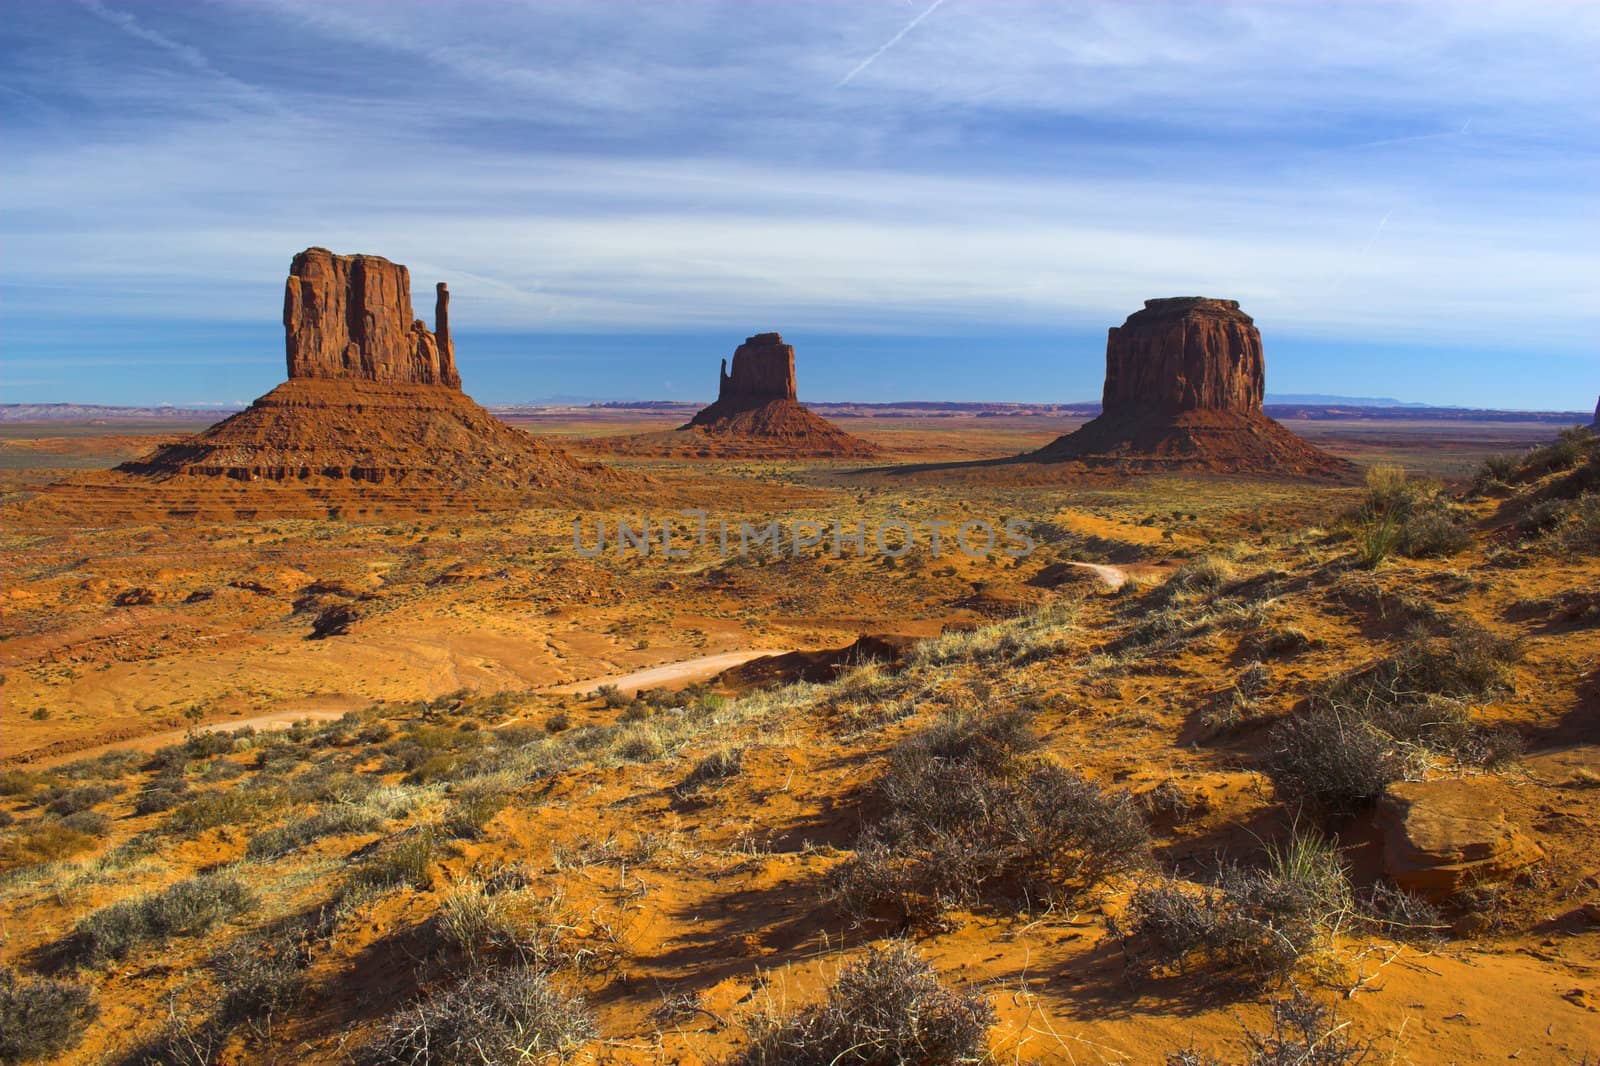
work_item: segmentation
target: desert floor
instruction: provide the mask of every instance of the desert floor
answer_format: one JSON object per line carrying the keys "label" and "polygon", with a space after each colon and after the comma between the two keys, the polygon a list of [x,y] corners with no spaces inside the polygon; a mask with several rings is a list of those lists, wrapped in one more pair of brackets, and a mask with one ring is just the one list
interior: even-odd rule
{"label": "desert floor", "polygon": [[[1337,1014],[1378,1063],[1580,1062],[1600,1045],[1600,554],[1579,497],[1565,489],[1596,453],[1508,463],[1471,484],[1485,458],[1549,444],[1548,425],[1291,422],[1296,433],[1363,466],[1403,465],[1402,496],[1461,535],[1443,550],[1373,549],[1372,487],[1172,474],[1084,479],[1007,468],[908,476],[893,465],[990,458],[1040,446],[1069,427],[1053,419],[955,417],[840,420],[892,456],[882,463],[609,459],[650,479],[616,509],[374,514],[349,519],[128,516],[64,523],[46,506],[52,481],[139,455],[183,425],[4,425],[0,440],[3,499],[3,956],[19,976],[91,989],[98,1013],[53,1061],[404,1062],[407,1005],[526,963],[593,1015],[552,1052],[578,1061],[707,1063],[747,1053],[761,1024],[811,1005],[868,946],[906,937],[951,987],[985,999],[996,1017],[984,1043],[995,1062],[1158,1063],[1187,1048],[1235,1062],[1296,988]],[[1453,827],[1461,841],[1487,843],[1412,897],[1393,894],[1392,802],[1317,789],[1277,759],[1294,727],[1355,692],[1396,714],[1360,728],[1386,741],[1386,785],[1453,783],[1492,827]],[[935,738],[994,748],[996,795],[1013,799],[1062,771],[1109,817],[1138,822],[1126,854],[1100,855],[1094,833],[1041,857],[1008,820],[1005,876],[962,880],[953,858],[994,844],[895,798]],[[1251,876],[1291,885],[1281,859],[1296,849],[1332,862],[1337,882],[1294,881],[1311,902],[1250,912],[1253,933],[1164,954],[1153,916],[1163,890],[1231,909]],[[724,557],[693,509],[716,524],[817,522],[822,544]],[[598,437],[671,428],[643,417],[558,416],[521,422],[583,455],[603,452]],[[898,520],[919,531],[903,557],[831,553],[829,526]],[[596,526],[669,520],[682,555],[591,554]],[[1016,520],[1039,544],[1027,557],[950,550],[956,527]],[[841,652],[865,634],[896,650],[883,662]],[[347,608],[346,631],[315,637],[315,621]],[[924,524],[950,522],[935,557]]]}

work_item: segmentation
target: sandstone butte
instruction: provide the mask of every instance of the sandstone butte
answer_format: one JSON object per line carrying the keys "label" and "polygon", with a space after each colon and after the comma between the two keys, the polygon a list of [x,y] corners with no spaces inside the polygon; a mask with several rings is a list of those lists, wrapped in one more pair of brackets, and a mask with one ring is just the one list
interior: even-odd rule
{"label": "sandstone butte", "polygon": [[[284,313],[287,380],[238,413],[191,438],[170,444],[118,468],[111,485],[189,486],[195,510],[205,510],[204,484],[315,490],[319,498],[339,489],[342,501],[382,500],[419,510],[451,509],[487,495],[513,497],[539,492],[592,499],[633,479],[603,466],[583,464],[562,451],[496,419],[461,391],[448,317],[449,291],[443,282],[436,287],[435,330],[413,316],[408,268],[373,255],[337,255],[319,247],[295,255],[285,287]],[[267,510],[274,508],[267,496],[288,504],[283,493],[257,493]]]}
{"label": "sandstone butte", "polygon": [[1237,301],[1192,297],[1146,300],[1144,308],[1108,331],[1102,415],[1025,458],[1041,462],[1074,461],[1089,466],[1112,466],[1135,470],[1190,469],[1218,472],[1274,473],[1312,477],[1343,477],[1351,471],[1351,465],[1308,444],[1263,413],[1265,364],[1260,334],[1251,318],[1240,310]]}
{"label": "sandstone butte", "polygon": [[717,400],[673,432],[645,434],[596,442],[603,450],[629,454],[661,454],[685,457],[724,458],[870,458],[882,454],[876,445],[847,433],[798,402],[794,350],[777,332],[753,335],[737,348],[731,361],[722,360]]}

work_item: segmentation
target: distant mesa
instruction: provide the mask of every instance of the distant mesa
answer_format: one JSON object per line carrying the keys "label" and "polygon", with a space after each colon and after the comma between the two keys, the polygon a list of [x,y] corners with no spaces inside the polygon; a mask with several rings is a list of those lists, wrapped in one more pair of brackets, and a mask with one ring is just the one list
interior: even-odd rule
{"label": "distant mesa", "polygon": [[882,454],[876,445],[847,433],[798,402],[794,350],[775,332],[752,335],[735,350],[732,360],[722,360],[717,400],[694,415],[689,422],[672,432],[641,434],[592,442],[602,450],[624,454],[711,458],[872,458]]}
{"label": "distant mesa", "polygon": [[1266,368],[1259,331],[1236,301],[1194,297],[1149,300],[1121,326],[1109,329],[1101,416],[1024,458],[1040,462],[1075,462],[1092,467],[1118,467],[1133,470],[1185,469],[1323,477],[1343,476],[1353,468],[1348,463],[1311,446],[1262,412]]}
{"label": "distant mesa", "polygon": [[[199,434],[116,468],[122,482],[198,487],[207,483],[311,489],[316,497],[343,504],[388,503],[398,510],[440,510],[481,505],[487,495],[521,499],[531,492],[597,498],[634,479],[603,467],[579,463],[566,453],[496,419],[462,392],[448,320],[449,292],[443,283],[436,287],[435,330],[413,317],[408,268],[374,255],[345,256],[312,247],[294,257],[285,289],[284,317],[288,379],[241,411]],[[207,509],[203,491],[194,498],[196,511]]]}
{"label": "distant mesa", "polygon": [[780,334],[773,332],[751,336],[735,350],[730,374],[728,359],[722,360],[717,401],[697,413],[687,426],[710,426],[741,412],[755,410],[773,402],[797,402],[794,347],[784,343]]}

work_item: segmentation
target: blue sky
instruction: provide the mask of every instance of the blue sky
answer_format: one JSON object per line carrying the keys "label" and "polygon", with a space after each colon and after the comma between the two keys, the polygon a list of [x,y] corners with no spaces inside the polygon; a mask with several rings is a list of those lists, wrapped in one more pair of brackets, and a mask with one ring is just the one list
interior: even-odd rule
{"label": "blue sky", "polygon": [[246,401],[282,380],[281,291],[290,257],[310,244],[407,263],[420,296],[445,279],[465,387],[481,400],[707,398],[719,363],[747,333],[777,329],[797,346],[802,399],[1084,400],[1099,396],[1105,331],[1154,295],[1236,297],[1264,330],[1270,393],[1331,393],[1480,406],[1589,410],[1600,387],[1600,5],[1589,3],[1232,3],[778,2],[400,3],[8,0],[0,47],[0,401],[214,404]]}

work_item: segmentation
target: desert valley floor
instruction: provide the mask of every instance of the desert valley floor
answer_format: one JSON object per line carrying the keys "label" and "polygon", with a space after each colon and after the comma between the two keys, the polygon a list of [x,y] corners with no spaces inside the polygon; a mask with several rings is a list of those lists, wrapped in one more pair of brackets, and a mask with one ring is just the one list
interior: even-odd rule
{"label": "desert valley floor", "polygon": [[[620,454],[607,439],[671,429],[681,418],[601,410],[522,413],[513,422],[637,477],[610,502],[483,512],[390,493],[370,512],[349,492],[334,516],[242,510],[248,485],[197,494],[180,515],[50,485],[128,459],[193,426],[154,422],[0,424],[4,563],[1,919],[5,965],[77,1011],[77,1034],[44,1062],[405,1062],[430,1004],[479,995],[484,974],[521,973],[563,1020],[539,1054],[616,1063],[784,1062],[783,1019],[816,1018],[829,988],[927,962],[948,988],[943,1009],[994,1018],[984,1042],[994,1062],[1139,1063],[1238,1061],[1297,1018],[1385,1063],[1580,1063],[1600,1054],[1600,522],[1595,438],[1537,422],[1290,420],[1293,431],[1359,468],[1346,484],[1187,474],[1089,475],[1048,466],[959,466],[1041,447],[1069,427],[1045,416],[831,417],[883,454],[863,461],[665,458]],[[696,509],[731,524],[1020,521],[1039,545],[1028,557],[932,550],[924,533],[903,556],[761,549],[741,559],[695,543]],[[597,525],[671,518],[683,554],[586,553]]]}

